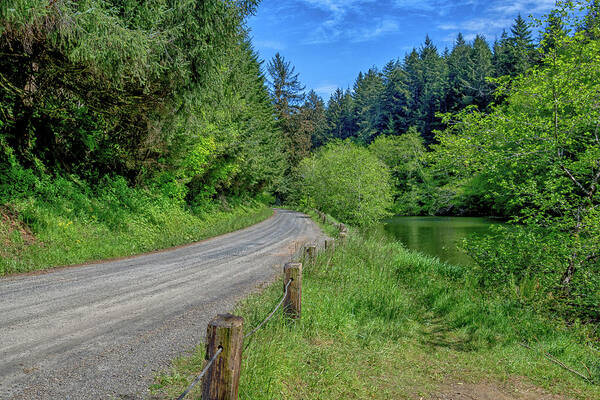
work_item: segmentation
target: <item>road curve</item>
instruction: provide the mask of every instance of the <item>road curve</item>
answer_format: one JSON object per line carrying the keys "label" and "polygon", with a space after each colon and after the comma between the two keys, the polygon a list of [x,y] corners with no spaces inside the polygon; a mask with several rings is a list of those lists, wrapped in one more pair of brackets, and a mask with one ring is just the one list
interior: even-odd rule
{"label": "road curve", "polygon": [[316,225],[305,215],[287,210],[277,210],[273,217],[249,228],[181,248],[117,261],[64,269],[36,276],[19,276],[0,279],[0,399],[135,399],[147,397],[147,390],[156,372],[167,368],[170,360],[191,350],[203,341],[207,321],[218,313],[230,311],[238,301],[260,285],[273,279],[302,243],[320,241],[322,234]]}

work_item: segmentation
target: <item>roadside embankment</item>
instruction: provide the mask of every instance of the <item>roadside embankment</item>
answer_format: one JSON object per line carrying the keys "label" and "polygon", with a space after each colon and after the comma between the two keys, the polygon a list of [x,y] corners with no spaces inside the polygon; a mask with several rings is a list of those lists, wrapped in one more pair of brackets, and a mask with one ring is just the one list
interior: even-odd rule
{"label": "roadside embankment", "polygon": [[122,180],[116,180],[93,190],[83,183],[79,186],[67,180],[61,181],[45,188],[45,192],[15,199],[8,204],[0,206],[0,276],[46,269],[58,266],[78,264],[98,260],[130,256],[194,242],[247,227],[270,217],[274,211],[261,202],[249,199],[208,204],[197,213],[184,203],[155,191],[131,188]]}

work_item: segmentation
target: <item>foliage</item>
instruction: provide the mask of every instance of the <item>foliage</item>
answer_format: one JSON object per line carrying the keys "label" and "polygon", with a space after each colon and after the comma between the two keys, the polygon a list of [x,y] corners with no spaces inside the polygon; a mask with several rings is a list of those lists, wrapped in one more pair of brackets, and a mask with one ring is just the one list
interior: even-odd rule
{"label": "foliage", "polygon": [[165,193],[164,184],[152,190],[130,187],[122,177],[103,177],[97,185],[92,186],[73,176],[68,178],[32,178],[27,186],[27,192],[13,184],[10,204],[0,207],[0,276],[54,267],[60,265],[75,264],[107,258],[128,256],[187,243],[239,229],[261,221],[272,214],[272,210],[263,204],[247,199],[233,199],[228,203],[212,204],[210,208],[204,207],[201,212],[193,212],[175,197]]}
{"label": "foliage", "polygon": [[330,98],[327,109],[328,128],[323,136],[328,140],[352,138],[356,142],[370,144],[378,135],[403,135],[413,126],[421,133],[427,147],[435,142],[434,132],[447,126],[438,113],[456,112],[475,104],[481,110],[486,110],[494,100],[493,93],[497,85],[487,78],[505,76],[518,76],[537,62],[530,27],[520,15],[511,28],[510,36],[506,33],[492,48],[481,34],[468,44],[462,34],[458,34],[452,50],[440,53],[430,38],[426,37],[424,44],[418,49],[414,49],[401,60],[393,60],[387,63],[381,71],[374,67],[365,73],[360,72],[351,90],[337,89]]}
{"label": "foliage", "polygon": [[300,83],[299,74],[295,72],[295,67],[281,55],[277,53],[266,67],[269,75],[269,83],[272,101],[276,112],[277,123],[283,133],[284,141],[284,152],[286,159],[285,179],[277,191],[279,196],[284,198],[289,194],[290,186],[290,181],[294,179],[296,169],[301,160],[310,154],[312,136],[317,133],[318,125],[319,99],[313,95],[303,106],[302,102],[305,98],[304,91],[305,87]]}
{"label": "foliage", "polygon": [[426,163],[426,150],[421,137],[415,128],[411,128],[408,133],[400,136],[379,136],[369,145],[368,149],[387,165],[391,172],[394,195],[394,212],[403,215],[419,215],[425,210],[431,210],[434,206],[436,191]]}
{"label": "foliage", "polygon": [[[597,277],[600,272],[600,195],[597,190],[600,177],[600,108],[600,86],[597,78],[600,74],[600,41],[590,39],[584,30],[570,35],[552,35],[553,46],[542,46],[540,64],[517,79],[499,84],[499,95],[506,98],[505,104],[495,107],[488,115],[470,108],[458,115],[450,128],[438,136],[440,143],[436,148],[438,165],[443,165],[455,176],[464,177],[478,175],[486,177],[486,189],[489,196],[500,202],[514,221],[529,227],[532,231],[526,235],[519,234],[507,239],[522,243],[511,248],[524,249],[527,245],[552,248],[553,260],[560,263],[560,267],[551,267],[546,271],[536,271],[536,264],[518,257],[514,259],[513,277],[518,285],[529,276],[543,273],[548,274],[540,284],[540,291],[562,300],[563,306],[569,308],[573,315],[586,319],[599,320],[600,286]],[[541,235],[543,239],[530,242],[527,235]],[[505,260],[504,256],[491,261],[498,266]],[[488,245],[474,247],[485,253]],[[525,274],[521,268],[529,268]]]}
{"label": "foliage", "polygon": [[257,1],[175,1],[91,0],[74,2],[69,0],[7,0],[0,7],[0,138],[5,154],[9,148],[13,164],[3,164],[2,169],[9,170],[15,162],[38,176],[75,174],[94,184],[106,174],[119,174],[135,185],[165,185],[165,190],[194,204],[203,204],[223,195],[252,194],[277,185],[284,170],[281,131],[277,128],[260,63],[250,45],[243,25],[245,17],[254,10]]}
{"label": "foliage", "polygon": [[371,225],[388,215],[388,210],[391,204],[391,195],[390,174],[386,165],[365,148],[348,142],[331,143],[311,157],[302,161],[299,169],[300,179],[297,195],[304,204],[311,207],[315,207],[347,223],[361,225]]}

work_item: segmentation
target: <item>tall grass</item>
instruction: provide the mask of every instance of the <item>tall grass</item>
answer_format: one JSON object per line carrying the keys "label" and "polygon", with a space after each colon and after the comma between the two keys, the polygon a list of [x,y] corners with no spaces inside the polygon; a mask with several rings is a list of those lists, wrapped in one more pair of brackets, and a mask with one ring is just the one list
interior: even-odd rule
{"label": "tall grass", "polygon": [[202,210],[192,210],[182,202],[152,190],[129,188],[123,179],[110,180],[93,189],[81,182],[59,178],[39,189],[35,194],[17,197],[1,207],[0,232],[0,276],[108,258],[128,256],[184,244],[240,229],[261,221],[272,215],[272,210],[259,201],[241,200],[206,205]]}
{"label": "tall grass", "polygon": [[[446,384],[456,382],[504,382],[518,380],[522,384],[543,386],[546,390],[584,399],[600,398],[600,388],[547,361],[538,351],[547,351],[569,366],[589,374],[592,382],[600,383],[600,357],[591,347],[597,348],[597,326],[566,326],[559,320],[537,314],[510,299],[479,290],[466,268],[447,264],[405,249],[401,244],[376,233],[361,234],[353,232],[347,244],[337,248],[335,254],[320,254],[315,265],[305,267],[303,286],[303,316],[298,322],[280,317],[251,338],[244,353],[240,391],[240,399],[364,399],[417,398],[430,395]],[[181,391],[203,365],[203,350],[200,346],[193,357],[176,360],[171,371],[158,376],[152,391],[159,398],[171,397]],[[247,331],[259,323],[281,296],[281,284],[276,284],[244,302],[235,312],[245,318]],[[521,347],[521,342],[528,342],[534,351]]]}

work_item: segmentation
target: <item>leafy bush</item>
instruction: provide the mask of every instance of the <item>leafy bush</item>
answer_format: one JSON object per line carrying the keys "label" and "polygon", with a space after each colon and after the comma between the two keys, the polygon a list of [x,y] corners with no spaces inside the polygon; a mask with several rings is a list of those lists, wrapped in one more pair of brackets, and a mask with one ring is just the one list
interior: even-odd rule
{"label": "leafy bush", "polygon": [[[465,194],[475,193],[494,209],[501,209],[517,223],[525,227],[497,234],[489,238],[473,242],[471,250],[482,267],[485,279],[498,281],[513,280],[518,287],[532,286],[526,290],[540,301],[569,314],[573,318],[600,320],[600,289],[598,282],[600,255],[600,143],[599,135],[600,65],[597,58],[600,51],[600,26],[594,25],[571,34],[549,20],[550,27],[543,38],[539,64],[514,80],[499,79],[497,95],[505,101],[491,108],[487,114],[471,107],[445,120],[449,127],[437,135],[440,144],[434,146],[438,167],[442,167],[455,179],[471,183]],[[577,13],[571,15],[573,4],[567,1],[563,5],[564,26],[582,25]]]}
{"label": "leafy bush", "polygon": [[303,160],[299,168],[300,182],[298,197],[300,201],[311,207],[315,207],[347,223],[365,226],[370,225],[389,215],[389,211],[392,201],[392,188],[390,182],[390,173],[388,167],[367,149],[347,141],[329,144],[312,157]]}
{"label": "leafy bush", "polygon": [[379,136],[368,146],[369,150],[388,166],[391,172],[394,189],[394,213],[404,215],[416,215],[433,212],[435,200],[435,188],[426,164],[426,150],[421,136],[413,126],[404,134],[397,136]]}
{"label": "leafy bush", "polygon": [[577,272],[568,290],[558,284],[564,273],[564,265],[570,258],[569,240],[563,232],[538,229],[528,226],[497,226],[491,227],[493,233],[482,236],[473,236],[464,241],[464,246],[469,255],[477,262],[478,266],[475,270],[480,285],[487,288],[504,289],[507,296],[514,297],[523,303],[533,305],[540,311],[551,309],[569,318],[577,318],[587,321],[600,321],[600,264],[596,263],[590,267]]}

